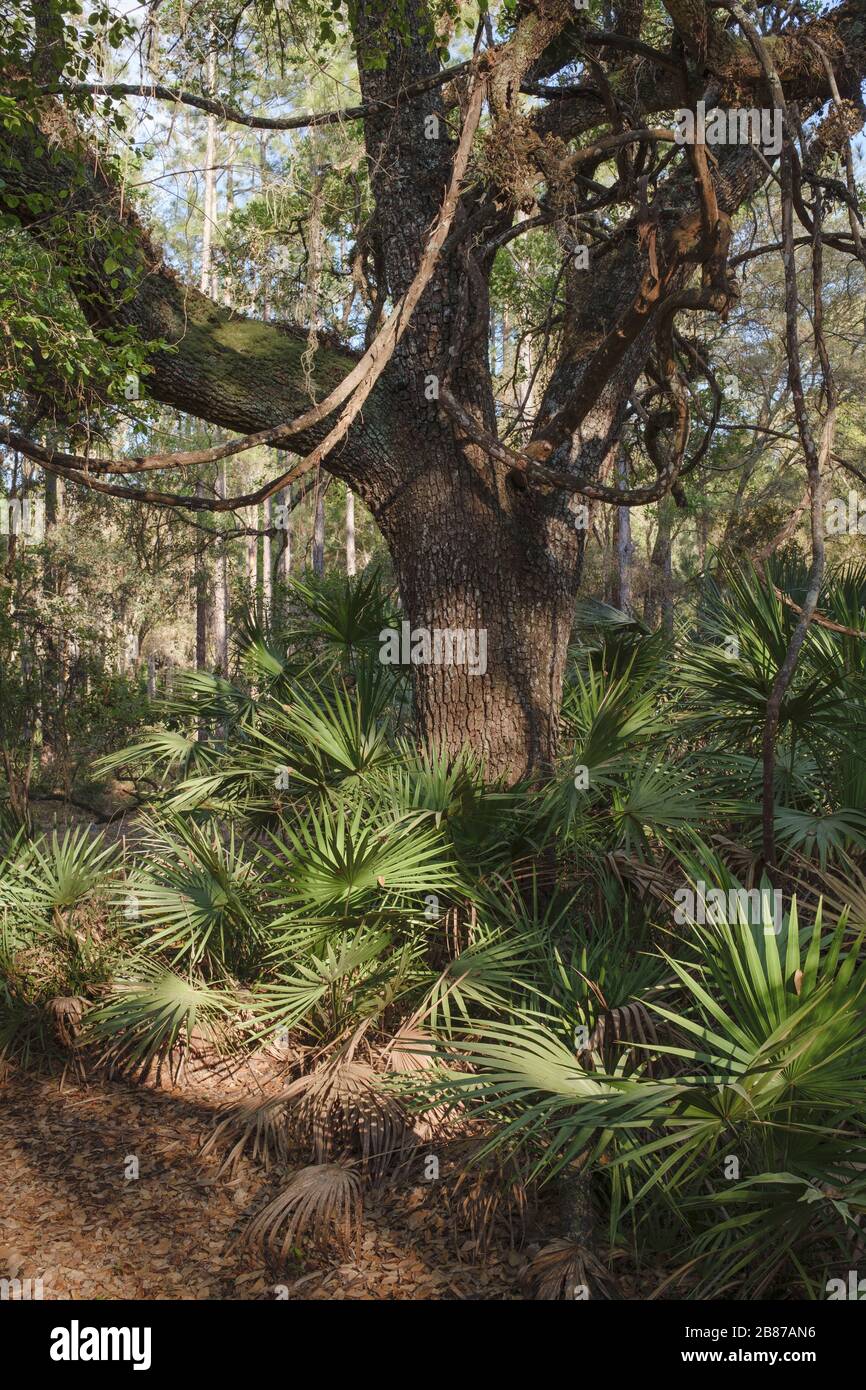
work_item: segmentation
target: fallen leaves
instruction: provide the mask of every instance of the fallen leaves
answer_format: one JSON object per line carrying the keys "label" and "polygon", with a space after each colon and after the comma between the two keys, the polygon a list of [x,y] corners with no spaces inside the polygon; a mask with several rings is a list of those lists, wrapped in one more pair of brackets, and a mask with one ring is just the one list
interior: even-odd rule
{"label": "fallen leaves", "polygon": [[[148,1088],[101,1080],[80,1083],[36,1074],[11,1074],[4,1083],[0,1108],[0,1277],[43,1278],[45,1299],[169,1299],[464,1300],[518,1299],[518,1276],[525,1259],[506,1246],[492,1248],[483,1266],[470,1264],[456,1242],[440,1185],[397,1177],[374,1185],[365,1201],[364,1227],[354,1260],[338,1263],[304,1258],[280,1270],[263,1267],[261,1254],[239,1246],[237,1239],[252,1206],[278,1190],[279,1180],[249,1162],[236,1183],[214,1182],[220,1156],[200,1157],[200,1149],[226,1099],[247,1094],[263,1082],[247,1068],[229,1079],[202,1069],[177,1088]],[[125,1178],[130,1154],[138,1157],[138,1179]]]}

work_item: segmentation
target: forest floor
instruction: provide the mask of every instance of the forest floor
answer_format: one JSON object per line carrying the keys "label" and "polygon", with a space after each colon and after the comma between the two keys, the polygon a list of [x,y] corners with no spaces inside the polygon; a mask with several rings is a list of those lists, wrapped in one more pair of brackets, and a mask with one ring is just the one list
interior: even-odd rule
{"label": "forest floor", "polygon": [[43,1279],[44,1299],[213,1299],[508,1300],[520,1298],[519,1277],[527,1256],[512,1250],[506,1238],[493,1243],[483,1263],[470,1260],[470,1242],[456,1239],[440,1183],[420,1182],[422,1159],[366,1196],[362,1234],[351,1259],[302,1261],[280,1269],[265,1264],[262,1253],[238,1242],[247,1221],[280,1189],[280,1177],[244,1159],[233,1178],[218,1177],[220,1154],[199,1154],[225,1102],[271,1084],[265,1059],[257,1059],[230,1073],[192,1062],[181,1082],[139,1085],[113,1080],[11,1072],[0,1085],[0,1278]]}

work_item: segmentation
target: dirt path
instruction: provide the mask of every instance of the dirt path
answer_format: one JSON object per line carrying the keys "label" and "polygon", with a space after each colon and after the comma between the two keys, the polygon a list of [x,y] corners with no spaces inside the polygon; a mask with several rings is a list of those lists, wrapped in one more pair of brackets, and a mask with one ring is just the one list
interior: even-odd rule
{"label": "dirt path", "polygon": [[504,1246],[482,1267],[459,1260],[442,1200],[432,1185],[413,1187],[410,1179],[381,1187],[367,1202],[361,1247],[354,1262],[337,1265],[297,1264],[279,1271],[264,1266],[262,1254],[235,1244],[250,1215],[280,1184],[247,1163],[232,1182],[216,1178],[218,1159],[198,1154],[223,1101],[244,1089],[243,1079],[201,1078],[178,1089],[153,1089],[99,1080],[84,1085],[30,1073],[9,1078],[0,1088],[0,1278],[43,1279],[44,1299],[268,1299],[286,1295],[275,1288],[281,1280],[291,1299],[514,1299],[520,1259]]}

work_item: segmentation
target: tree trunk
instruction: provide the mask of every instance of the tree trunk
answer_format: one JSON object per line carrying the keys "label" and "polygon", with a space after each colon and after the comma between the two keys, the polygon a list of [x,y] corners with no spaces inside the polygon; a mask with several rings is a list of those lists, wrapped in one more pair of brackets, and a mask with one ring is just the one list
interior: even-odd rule
{"label": "tree trunk", "polygon": [[662,627],[669,636],[673,633],[672,561],[672,518],[673,503],[671,497],[665,497],[657,505],[657,534],[650,561],[649,585],[645,601],[644,619],[648,626],[653,627],[661,620]]}
{"label": "tree trunk", "polygon": [[355,519],[354,495],[350,487],[346,490],[345,536],[346,560],[346,574],[353,577],[356,573]]}
{"label": "tree trunk", "polygon": [[[616,507],[616,581],[614,593],[614,605],[624,612],[631,612],[631,570],[634,548],[631,532],[631,518],[630,509],[626,507]],[[617,464],[617,485],[622,488],[629,488],[629,472],[627,459],[621,450]]]}
{"label": "tree trunk", "polygon": [[[245,537],[245,554],[246,576],[251,602],[255,602],[257,587],[258,537],[252,533]],[[258,508],[253,506],[247,509],[247,527],[252,528],[258,528]]]}
{"label": "tree trunk", "polygon": [[320,473],[316,483],[315,494],[314,526],[312,552],[312,568],[315,575],[321,578],[324,574],[325,566],[325,521],[324,504],[325,482]]}
{"label": "tree trunk", "polygon": [[[217,541],[214,568],[214,656],[216,669],[224,676],[228,674],[228,633],[229,587],[228,558],[226,544],[222,541]],[[216,487],[217,495],[226,496],[226,467],[224,461],[220,466]]]}
{"label": "tree trunk", "polygon": [[281,508],[280,516],[284,519],[278,542],[278,548],[275,567],[275,576],[278,584],[285,584],[290,577],[292,554],[292,536],[291,532],[292,520],[292,489],[290,484],[278,494],[278,502]]}
{"label": "tree trunk", "polygon": [[[216,117],[210,113],[207,118],[207,131],[205,156],[203,226],[200,289],[203,294],[216,296],[216,279],[213,267],[212,249],[216,218]],[[213,49],[208,53],[207,68],[208,89],[216,92],[216,55]]]}
{"label": "tree trunk", "polygon": [[[195,586],[196,646],[196,669],[200,671],[207,668],[207,578],[205,545],[203,536],[197,543]],[[196,487],[196,494],[203,497],[206,492],[204,481],[198,480]]]}
{"label": "tree trunk", "polygon": [[434,628],[462,634],[471,663],[420,662],[412,667],[418,733],[423,742],[455,756],[466,744],[483,757],[488,777],[514,781],[549,767],[555,754],[562,684],[583,546],[581,533],[566,519],[550,518],[528,493],[515,493],[503,484],[503,499],[511,514],[507,525],[495,524],[498,500],[480,475],[464,455],[443,449],[439,459],[431,458],[431,440],[424,473],[377,518],[393,557],[406,617],[413,629],[426,628],[434,657]]}
{"label": "tree trunk", "polygon": [[[534,485],[518,497],[486,458],[468,457],[426,393],[429,383],[448,375],[450,392],[489,434],[498,424],[489,371],[489,281],[497,237],[507,232],[513,213],[481,160],[455,214],[453,251],[442,257],[404,336],[344,444],[328,456],[328,469],[354,489],[376,516],[390,548],[411,623],[487,633],[487,670],[472,677],[464,666],[418,666],[414,674],[422,736],[453,749],[467,741],[487,756],[489,772],[515,777],[546,764],[553,754],[566,646],[583,550],[565,501]],[[151,355],[148,383],[155,400],[237,432],[256,431],[285,421],[309,406],[313,376],[317,389],[328,391],[356,365],[355,355],[318,338],[315,305],[307,328],[270,324],[230,312],[180,282],[141,233],[99,159],[82,160],[80,146],[47,103],[45,117],[53,158],[38,158],[37,133],[27,122],[2,136],[11,153],[0,198],[54,254],[71,261],[72,286],[86,319],[99,329],[129,326],[170,346]],[[435,22],[424,0],[409,0],[398,23],[386,5],[361,0],[351,8],[362,100],[369,105],[363,129],[375,212],[368,227],[378,296],[393,303],[410,287],[449,182],[454,152],[452,122],[439,75]],[[647,270],[644,214],[625,221],[589,277],[570,271],[565,281],[562,343],[538,401],[537,443],[556,421],[554,466],[597,478],[620,438],[629,395],[656,339],[656,324],[643,288]],[[689,282],[702,255],[693,171],[685,163],[661,187],[653,224],[666,231],[655,251],[670,295]],[[519,38],[491,81],[489,111],[508,133],[518,84],[559,38],[568,6],[524,6]],[[763,184],[767,170],[750,146],[717,152],[719,212],[728,216]],[[750,46],[727,33],[712,71],[750,96],[765,79]],[[796,99],[826,98],[824,69],[812,58],[804,67],[801,45],[773,44],[781,77],[796,77]],[[63,249],[44,206],[66,207],[69,188],[94,227],[85,244]],[[533,129],[542,149],[561,116],[573,135],[596,126],[603,104],[589,101],[582,116],[562,101]],[[682,99],[679,80],[649,65],[640,111],[667,111]],[[115,296],[106,289],[104,263],[120,242],[135,296]],[[860,9],[842,6],[841,41],[856,50]],[[325,433],[323,423],[293,439],[293,452],[302,453]],[[416,100],[393,104],[393,91],[430,78]],[[320,493],[313,567],[321,569],[323,520]],[[309,290],[315,289],[319,263],[313,246]]]}
{"label": "tree trunk", "polygon": [[271,612],[272,602],[272,586],[273,574],[272,551],[270,528],[272,524],[272,502],[269,498],[263,505],[262,512],[262,577],[261,581],[262,609],[262,615],[265,620]]}
{"label": "tree trunk", "polygon": [[[43,758],[49,751],[56,764],[59,759],[63,742],[62,719],[63,699],[64,641],[61,628],[50,622],[46,627],[44,642],[44,679],[40,714],[44,739]],[[43,591],[52,612],[52,600],[63,591],[62,577],[54,549],[57,540],[56,529],[61,518],[63,502],[63,482],[55,475],[45,473],[45,559],[43,573]]]}

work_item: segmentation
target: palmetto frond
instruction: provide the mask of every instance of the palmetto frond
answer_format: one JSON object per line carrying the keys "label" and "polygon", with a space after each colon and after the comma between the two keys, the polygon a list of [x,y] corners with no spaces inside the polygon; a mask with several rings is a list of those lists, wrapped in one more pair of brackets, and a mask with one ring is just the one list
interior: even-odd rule
{"label": "palmetto frond", "polygon": [[[730,566],[722,570],[723,589],[710,583],[701,617],[702,632],[697,640],[693,633],[678,658],[677,678],[692,707],[691,727],[717,733],[727,743],[745,751],[759,740],[772,684],[783,662],[798,615],[749,566],[741,569]],[[784,696],[780,713],[779,732],[820,752],[849,718],[846,675],[837,641],[827,630],[813,624],[809,629],[795,674]],[[787,577],[771,567],[774,583]]]}
{"label": "palmetto frond", "polygon": [[413,948],[393,949],[392,935],[373,926],[338,931],[332,922],[316,924],[317,936],[326,925],[332,929],[312,948],[308,946],[302,957],[284,948],[275,953],[286,962],[277,978],[260,985],[251,996],[251,1034],[259,1041],[296,1028],[322,1042],[339,1036],[354,1022],[377,1017],[401,994],[412,979]]}
{"label": "palmetto frond", "polygon": [[[676,1062],[678,1074],[669,1081],[652,1079],[642,1068],[628,1076],[621,1068],[591,1075],[542,1018],[524,1015],[520,1023],[475,1022],[475,1036],[447,1045],[452,1070],[439,1074],[427,1089],[437,1104],[459,1104],[476,1118],[495,1118],[496,1128],[488,1146],[527,1150],[534,1158],[532,1172],[548,1179],[579,1159],[598,1167],[609,1189],[612,1240],[622,1233],[623,1220],[639,1224],[659,1203],[692,1225],[691,1255],[699,1267],[701,1296],[718,1296],[719,1290],[763,1290],[786,1261],[796,1271],[798,1246],[818,1238],[842,1249],[864,1207],[866,1143],[859,1120],[866,1106],[866,1064],[861,1043],[866,1011],[866,961],[844,915],[828,929],[819,909],[808,932],[800,928],[795,904],[777,931],[741,918],[690,927],[681,959],[661,953],[679,986],[680,1007],[650,998],[646,1004],[658,1021],[647,1050]],[[743,1165],[742,1181],[724,1182],[725,1155]]]}
{"label": "palmetto frond", "polygon": [[262,1245],[271,1256],[285,1262],[292,1250],[307,1238],[322,1249],[333,1243],[347,1257],[360,1230],[363,1206],[362,1190],[359,1175],[348,1163],[333,1163],[310,1165],[295,1173],[283,1189],[250,1223],[245,1233],[248,1242]]}
{"label": "palmetto frond", "polygon": [[262,943],[259,908],[261,892],[256,866],[243,850],[232,829],[226,836],[215,822],[199,824],[186,817],[165,814],[160,822],[151,824],[146,842],[149,861],[147,870],[131,876],[117,891],[123,894],[125,914],[134,926],[149,929],[147,946],[170,950],[176,962],[184,961],[192,968],[203,963],[243,974],[255,960]]}
{"label": "palmetto frond", "polygon": [[300,614],[292,626],[292,639],[302,641],[319,640],[334,654],[347,661],[360,652],[378,648],[381,630],[394,624],[398,620],[394,605],[386,592],[380,571],[372,564],[358,577],[340,576],[318,579],[311,577],[292,580],[290,595],[299,604]]}
{"label": "palmetto frond", "polygon": [[105,1064],[111,1069],[144,1078],[155,1065],[158,1074],[167,1060],[173,1075],[177,1072],[196,1032],[205,1041],[218,1047],[225,1044],[233,1008],[232,996],[202,984],[196,984],[158,965],[141,963],[136,978],[117,981],[108,1000],[86,1014],[82,1037],[97,1048]]}
{"label": "palmetto frond", "polygon": [[106,884],[118,857],[117,846],[104,844],[103,837],[83,828],[64,830],[62,837],[54,830],[51,835],[31,841],[16,840],[0,863],[0,902],[15,917],[34,926],[47,925],[52,913],[55,926],[58,915],[85,901]]}
{"label": "palmetto frond", "polygon": [[563,717],[567,734],[574,740],[573,761],[588,769],[590,786],[598,785],[622,769],[624,756],[641,748],[651,738],[670,731],[670,721],[660,714],[658,689],[644,688],[635,679],[629,666],[614,678],[592,668],[585,674],[577,673],[564,698]]}
{"label": "palmetto frond", "polygon": [[284,737],[296,775],[309,784],[329,785],[351,777],[358,778],[392,760],[383,719],[387,702],[387,688],[381,683],[366,692],[367,699],[360,698],[357,688],[351,691],[341,683],[329,689],[313,686],[308,691],[294,690],[291,703],[281,708],[264,728],[271,738],[278,734]]}
{"label": "palmetto frond", "polygon": [[279,834],[271,834],[272,848],[268,853],[272,863],[288,867],[289,887],[279,900],[288,906],[304,903],[313,909],[342,904],[348,909],[366,900],[386,904],[411,894],[420,900],[432,887],[455,888],[460,880],[440,835],[434,829],[426,829],[408,817],[388,817],[359,805],[353,808],[321,800],[318,809],[311,807],[303,821],[281,821]]}
{"label": "palmetto frond", "polygon": [[139,764],[149,773],[166,775],[171,772],[177,772],[184,777],[213,770],[219,757],[218,750],[208,743],[199,740],[194,730],[187,733],[177,730],[165,729],[153,732],[138,742],[103,757],[94,764],[94,771],[99,774],[111,773],[124,766]]}

